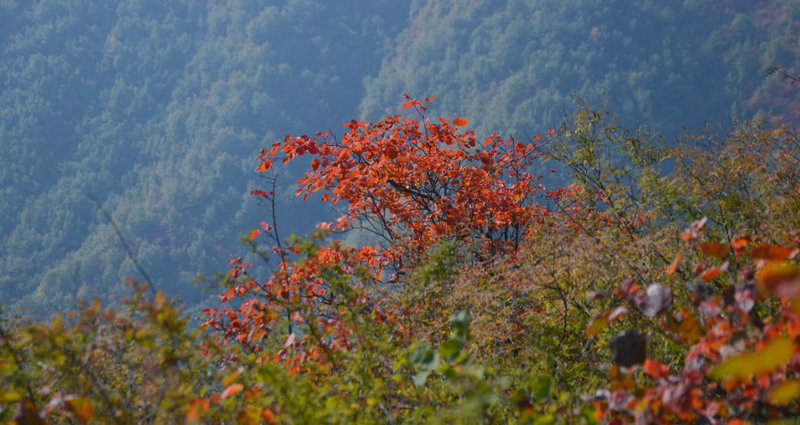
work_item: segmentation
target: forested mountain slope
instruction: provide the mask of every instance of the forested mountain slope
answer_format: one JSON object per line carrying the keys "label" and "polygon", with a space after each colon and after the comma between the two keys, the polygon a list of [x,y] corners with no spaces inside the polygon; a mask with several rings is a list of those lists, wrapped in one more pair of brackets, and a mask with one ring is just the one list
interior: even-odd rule
{"label": "forested mountain slope", "polygon": [[[259,207],[250,197],[256,149],[276,137],[321,123],[332,127],[353,117],[363,92],[361,79],[378,68],[383,41],[401,29],[406,7],[391,1],[351,1],[197,2],[49,0],[0,3],[0,77],[0,123],[2,202],[0,206],[0,281],[4,299],[41,308],[65,306],[78,297],[118,295],[120,277],[136,274],[108,223],[98,214],[89,196],[96,196],[127,236],[140,262],[161,285],[196,301],[198,288],[189,284],[198,271],[212,272],[224,267],[228,258],[238,252],[237,234],[252,224]],[[300,229],[315,216],[286,218],[286,227]]]}
{"label": "forested mountain slope", "polygon": [[[134,253],[159,286],[193,303],[205,297],[192,282],[196,273],[224,269],[227,259],[241,253],[235,234],[248,230],[265,215],[248,191],[258,185],[253,172],[257,150],[285,134],[331,129],[359,115],[375,119],[400,103],[402,93],[439,96],[438,112],[468,116],[479,133],[498,130],[522,136],[554,126],[577,94],[594,103],[605,97],[612,109],[630,122],[647,121],[671,135],[684,123],[696,127],[700,118],[723,121],[761,111],[786,117],[799,115],[779,78],[764,75],[769,65],[798,66],[798,4],[793,1],[718,1],[472,0],[358,1],[290,0],[217,2],[134,0],[0,0],[0,232],[0,291],[5,302],[39,313],[67,307],[80,297],[115,296],[126,289],[119,278],[137,274],[112,229],[90,198],[95,197],[129,240]],[[320,206],[311,204],[303,215],[283,214],[284,233],[303,232],[322,215]],[[281,207],[291,207],[294,179],[283,178]]]}
{"label": "forested mountain slope", "polygon": [[363,116],[373,118],[398,104],[398,94],[406,91],[416,96],[437,95],[442,112],[480,118],[478,129],[486,131],[510,131],[520,135],[541,130],[543,126],[557,124],[573,103],[573,94],[593,103],[606,102],[630,123],[649,122],[668,134],[675,134],[682,124],[697,128],[704,120],[726,122],[733,118],[748,118],[758,111],[798,117],[798,110],[781,79],[765,77],[765,70],[771,66],[797,67],[800,2],[781,0],[737,1],[669,0],[661,1],[631,0],[415,0],[408,28],[398,37],[380,72],[367,83],[368,94],[361,107]]}

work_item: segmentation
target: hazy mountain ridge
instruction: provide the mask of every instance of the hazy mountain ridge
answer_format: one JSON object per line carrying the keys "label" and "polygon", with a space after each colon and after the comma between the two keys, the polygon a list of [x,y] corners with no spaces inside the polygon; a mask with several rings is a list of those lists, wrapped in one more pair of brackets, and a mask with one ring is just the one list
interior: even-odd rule
{"label": "hazy mountain ridge", "polygon": [[[198,288],[188,284],[196,272],[218,270],[238,250],[237,233],[251,227],[259,213],[256,203],[247,195],[253,183],[254,154],[279,134],[306,131],[309,126],[332,126],[353,117],[361,94],[360,79],[377,65],[384,37],[402,25],[383,22],[404,12],[388,2],[373,2],[367,8],[354,2],[340,2],[335,8],[322,2],[302,1],[274,2],[266,5],[243,1],[220,5],[178,2],[123,1],[111,6],[107,2],[49,1],[32,4],[3,4],[16,25],[5,26],[2,65],[4,106],[0,112],[5,155],[3,180],[2,261],[0,280],[8,300],[28,295],[25,305],[68,305],[76,296],[113,295],[124,289],[118,278],[136,274],[107,223],[99,217],[89,195],[98,197],[129,238],[140,261],[161,284],[197,301]],[[297,229],[315,217],[297,217],[285,224]]]}
{"label": "hazy mountain ridge", "polygon": [[607,102],[630,123],[646,121],[673,135],[683,123],[695,128],[702,124],[701,119],[726,122],[734,118],[748,118],[758,111],[792,116],[798,114],[784,83],[765,77],[765,70],[772,65],[794,66],[798,65],[797,22],[800,5],[786,1],[732,1],[714,2],[671,0],[662,2],[573,0],[563,1],[500,1],[415,1],[408,29],[399,35],[392,52],[385,58],[380,73],[370,78],[361,108],[363,116],[372,117],[397,104],[397,95],[405,90],[418,96],[437,95],[442,114],[460,114],[477,120],[479,130],[525,134],[559,122],[575,94],[591,102]]}

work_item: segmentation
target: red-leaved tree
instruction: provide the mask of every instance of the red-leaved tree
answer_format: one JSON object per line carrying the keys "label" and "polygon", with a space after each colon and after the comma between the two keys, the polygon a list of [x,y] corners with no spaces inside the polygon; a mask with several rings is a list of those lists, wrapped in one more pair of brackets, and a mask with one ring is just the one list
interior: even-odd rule
{"label": "red-leaved tree", "polygon": [[[381,281],[385,270],[393,271],[393,280],[419,262],[429,248],[444,241],[457,242],[469,248],[471,262],[486,261],[515,251],[529,226],[548,213],[540,199],[558,196],[559,191],[547,193],[532,169],[538,162],[537,136],[529,143],[492,136],[478,142],[473,132],[462,129],[469,124],[464,118],[430,120],[425,115],[432,98],[421,100],[407,99],[404,108],[413,110],[419,119],[405,118],[401,115],[388,116],[377,122],[351,121],[343,125],[347,130],[339,138],[328,132],[310,136],[287,136],[259,154],[258,173],[267,173],[276,162],[287,163],[302,156],[311,156],[310,168],[299,182],[298,194],[306,198],[319,191],[322,201],[343,205],[346,211],[332,223],[319,223],[321,231],[338,233],[358,229],[372,233],[379,242],[374,245],[352,248],[336,242],[304,248],[301,243],[285,247],[274,226],[265,224],[250,233],[250,240],[258,241],[261,234],[268,234],[275,246],[271,251],[279,257],[277,269],[264,281],[247,274],[249,266],[240,259],[233,260],[228,291],[220,296],[223,302],[238,299],[236,307],[210,310],[208,323],[224,340],[236,340],[257,351],[271,335],[283,342],[284,349],[307,343],[310,348],[290,358],[299,365],[305,358],[330,359],[335,350],[349,349],[348,333],[341,314],[343,298],[332,295],[331,269],[344,270],[352,277],[348,288],[358,288]],[[363,292],[350,293],[349,308],[368,305],[377,312],[379,302],[367,299]],[[253,194],[274,203],[274,189],[270,191],[255,190]],[[385,309],[380,317],[391,317],[390,309]],[[278,361],[287,361],[287,356],[277,356]]]}

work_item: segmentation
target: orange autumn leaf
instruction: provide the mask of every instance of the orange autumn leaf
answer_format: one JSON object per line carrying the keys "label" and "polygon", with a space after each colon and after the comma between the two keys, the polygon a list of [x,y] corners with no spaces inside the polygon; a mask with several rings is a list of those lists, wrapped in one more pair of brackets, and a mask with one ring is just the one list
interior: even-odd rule
{"label": "orange autumn leaf", "polygon": [[677,270],[684,256],[682,252],[678,252],[675,258],[671,264],[670,264],[666,270],[666,275],[670,275],[674,274]]}
{"label": "orange autumn leaf", "polygon": [[199,421],[202,416],[210,409],[210,401],[206,399],[195,399],[191,401],[191,402],[186,414],[187,421],[194,422]]}
{"label": "orange autumn leaf", "polygon": [[741,236],[732,240],[730,244],[731,248],[735,250],[741,249],[745,248],[748,244],[749,242],[749,238],[745,236]]}
{"label": "orange autumn leaf", "polygon": [[78,397],[65,401],[65,405],[70,412],[82,423],[88,423],[92,416],[92,408],[90,400],[84,397]]}
{"label": "orange autumn leaf", "polygon": [[644,370],[647,374],[656,379],[660,379],[667,376],[669,374],[669,370],[668,366],[661,363],[657,361],[651,359],[647,359],[644,364]]}
{"label": "orange autumn leaf", "polygon": [[719,267],[714,267],[712,268],[706,269],[706,270],[702,272],[700,276],[700,280],[706,282],[712,281],[717,278],[720,274],[721,272],[721,268]]}
{"label": "orange autumn leaf", "polygon": [[260,232],[256,229],[255,229],[250,232],[248,237],[250,241],[251,241],[255,240],[258,236]]}
{"label": "orange autumn leaf", "polygon": [[244,388],[242,384],[236,383],[227,387],[221,394],[221,399],[226,399],[231,397],[237,394],[243,390]]}
{"label": "orange autumn leaf", "polygon": [[277,418],[275,414],[269,409],[264,409],[261,414],[261,416],[268,424],[272,424],[276,423]]}
{"label": "orange autumn leaf", "polygon": [[[320,324],[324,340],[334,341],[332,349],[349,350],[350,329],[321,300],[328,297],[330,289],[322,272],[332,267],[350,271],[367,265],[371,281],[381,281],[385,271],[399,265],[403,269],[414,267],[403,257],[421,258],[428,250],[446,240],[478,246],[488,257],[515,253],[525,230],[542,222],[551,204],[579,190],[575,188],[546,191],[535,171],[541,167],[541,152],[535,145],[491,135],[480,148],[473,132],[463,130],[470,123],[462,117],[434,121],[409,119],[397,114],[372,122],[352,120],[342,125],[344,134],[316,133],[316,137],[290,135],[261,151],[259,169],[266,171],[274,163],[288,163],[304,156],[305,174],[296,183],[296,193],[305,199],[319,195],[323,201],[343,204],[341,215],[319,229],[337,233],[348,231],[365,222],[376,223],[378,233],[386,235],[390,243],[368,251],[345,249],[335,241],[324,245],[300,263],[292,253],[302,256],[306,254],[298,245],[276,246],[272,252],[278,257],[274,274],[256,283],[232,286],[219,299],[224,302],[237,298],[241,305],[210,311],[207,323],[225,343],[233,341],[254,349],[276,329],[279,321],[286,316],[285,303],[304,302],[311,311],[310,317],[337,317]],[[297,343],[278,357],[295,373],[306,370],[305,362],[324,362],[321,355],[313,353],[314,345]],[[229,277],[235,279],[246,275],[249,264],[237,258],[229,269]],[[424,111],[431,99],[416,100],[406,97],[407,103],[417,113]],[[260,191],[263,198],[273,197],[272,192]],[[262,232],[275,232],[262,226]],[[264,353],[266,357],[273,358],[274,353]]]}
{"label": "orange autumn leaf", "polygon": [[713,257],[721,259],[728,255],[729,249],[727,245],[718,242],[712,241],[700,243],[698,247],[700,251],[704,256]]}
{"label": "orange autumn leaf", "polygon": [[797,250],[770,244],[762,243],[753,248],[751,252],[751,257],[758,259],[762,259],[770,261],[782,261],[793,258],[797,254]]}
{"label": "orange autumn leaf", "polygon": [[261,173],[265,172],[269,170],[272,164],[272,160],[266,160],[261,162],[256,170],[257,172]]}

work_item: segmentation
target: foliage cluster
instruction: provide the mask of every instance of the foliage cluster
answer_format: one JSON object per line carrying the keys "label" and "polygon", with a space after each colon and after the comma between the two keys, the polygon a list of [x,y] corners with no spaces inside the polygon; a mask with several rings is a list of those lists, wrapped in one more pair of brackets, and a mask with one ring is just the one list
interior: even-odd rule
{"label": "foliage cluster", "polygon": [[[720,132],[686,136],[673,148],[644,127],[624,128],[606,111],[583,107],[557,128],[526,143],[492,136],[478,142],[465,119],[431,119],[427,114],[428,101],[407,100],[417,117],[390,116],[378,122],[348,122],[342,135],[290,136],[261,152],[257,171],[268,174],[277,163],[312,156],[297,194],[320,196],[345,207],[338,221],[321,224],[308,240],[281,237],[274,219],[242,236],[252,253],[232,260],[217,308],[207,310],[203,327],[196,329],[165,296],[138,285],[126,308],[103,309],[98,301],[46,323],[5,322],[0,330],[0,419],[27,423],[528,423],[760,423],[800,415],[800,265],[800,139],[788,128],[755,121]],[[538,168],[567,173],[572,183],[558,189],[540,186]],[[353,247],[341,241],[344,233],[370,228],[377,243]],[[254,195],[275,207],[275,189],[254,191]],[[256,259],[272,270],[264,276],[252,263]]]}

